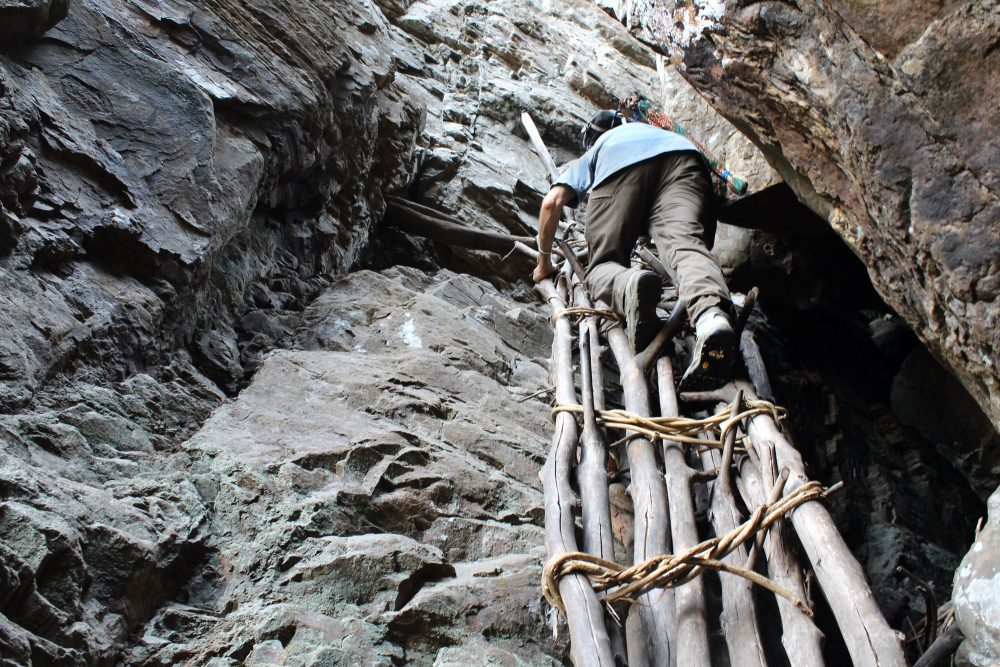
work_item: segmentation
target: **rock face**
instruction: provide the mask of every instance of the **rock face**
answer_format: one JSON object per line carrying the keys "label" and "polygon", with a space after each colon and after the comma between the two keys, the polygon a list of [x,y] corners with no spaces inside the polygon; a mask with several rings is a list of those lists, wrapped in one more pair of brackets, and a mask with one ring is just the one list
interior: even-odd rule
{"label": "rock face", "polygon": [[959,665],[988,666],[1000,663],[1000,490],[989,499],[989,518],[969,552],[963,560],[955,575],[954,594],[956,620],[966,639],[959,648],[958,661]]}
{"label": "rock face", "polygon": [[[90,364],[79,356],[90,348],[104,348],[100,372],[114,376],[159,359],[157,352],[186,346],[212,380],[230,390],[242,379],[244,361],[233,351],[237,337],[273,340],[284,310],[301,308],[326,281],[323,275],[342,270],[355,261],[372,223],[382,214],[381,190],[402,185],[421,112],[392,84],[393,58],[379,48],[388,25],[366,22],[358,7],[304,2],[289,9],[294,25],[274,14],[270,5],[223,4],[215,15],[187,3],[81,1],[41,42],[7,52],[2,68],[2,218],[7,231],[2,282],[4,347],[0,352],[0,404],[7,410],[25,406],[48,378],[65,369]],[[252,323],[234,321],[249,299],[265,315]]]}
{"label": "rock face", "polygon": [[[545,386],[548,339],[545,315],[521,281],[530,269],[516,258],[422,242],[381,224],[385,194],[403,195],[490,230],[529,234],[547,180],[520,127],[520,111],[530,110],[560,163],[576,156],[580,123],[615,97],[638,89],[663,106],[758,189],[776,180],[758,152],[608,15],[586,1],[221,1],[73,0],[65,18],[33,41],[4,48],[0,65],[0,664],[562,664],[566,645],[554,640],[538,587],[542,548],[537,471],[549,442],[546,400],[528,397]],[[873,486],[925,461],[901,451],[907,436],[896,433],[886,449],[893,463],[871,476]],[[56,16],[61,2],[23,4]],[[740,238],[726,252],[739,264]],[[887,518],[904,502],[878,507]],[[910,520],[899,535],[916,541]]]}
{"label": "rock face", "polygon": [[211,509],[205,530],[211,576],[196,581],[182,599],[159,610],[128,657],[130,663],[146,665],[204,664],[213,657],[225,664],[402,664],[512,662],[559,665],[564,647],[551,641],[538,586],[543,552],[540,524],[543,514],[536,475],[548,441],[547,411],[537,401],[517,402],[546,383],[546,319],[537,312],[498,296],[489,285],[465,276],[394,269],[382,274],[367,272],[345,275],[305,311],[296,351],[271,353],[240,398],[222,407],[184,447],[190,479]]}
{"label": "rock face", "polygon": [[393,59],[378,49],[389,26],[376,13],[348,5],[297,3],[280,15],[269,4],[221,3],[214,14],[186,2],[156,3],[77,0],[66,17],[39,41],[7,50],[0,59],[0,323],[0,524],[0,655],[9,664],[115,664],[133,631],[205,569],[208,505],[175,449],[239,383],[260,352],[288,333],[291,320],[337,272],[354,263],[382,209],[381,190],[403,184],[422,112],[392,86]]}
{"label": "rock face", "polygon": [[[547,441],[544,406],[510,402],[516,387],[540,388],[547,326],[534,309],[487,291],[484,283],[447,274],[400,271],[351,276],[317,301],[324,288],[363,259],[383,266],[401,260],[413,242],[387,233],[368,246],[386,192],[405,192],[489,228],[522,230],[534,214],[546,182],[536,158],[517,134],[521,109],[533,111],[551,143],[573,148],[579,122],[609,98],[636,87],[653,96],[657,83],[653,60],[617,23],[586,2],[516,3],[185,2],[74,0],[66,17],[36,41],[8,48],[0,58],[0,662],[7,664],[171,664],[186,657],[219,663],[278,663],[286,652],[301,664],[402,661],[456,663],[562,661],[564,645],[550,641],[537,584],[541,552],[536,474]],[[440,262],[503,281],[528,271],[496,256],[441,249],[419,264]],[[185,445],[213,410],[241,389],[269,350],[291,344],[309,350],[271,355],[252,386]],[[328,653],[331,637],[346,637],[342,654]],[[232,414],[254,413],[256,434]]]}
{"label": "rock face", "polygon": [[[981,418],[921,350],[902,362],[892,386],[892,406],[901,421],[933,442],[945,458],[962,471],[983,498],[996,487],[1000,415],[1000,225],[1000,178],[993,162],[997,153],[1000,113],[986,91],[1000,84],[996,40],[1000,19],[996,3],[982,0],[942,2],[919,8],[905,2],[856,3],[834,0],[819,3],[661,2],[601,2],[646,41],[669,53],[683,77],[757,144],[798,197],[828,222],[866,264],[874,286],[975,398],[987,418]],[[984,582],[993,582],[995,563],[970,551],[956,581],[956,607],[970,638],[963,650],[975,664],[992,664],[984,646],[996,641],[981,629],[996,618],[997,600],[978,593]],[[911,542],[906,552],[918,551],[907,534],[905,512],[889,529],[868,531],[869,573],[877,580],[886,578],[900,558],[897,544]],[[914,446],[907,454],[907,483],[923,484],[928,475],[912,463],[922,457]],[[947,564],[949,556],[923,552],[929,563]],[[870,476],[866,485],[876,498],[885,492]],[[894,607],[893,594],[879,591],[883,607]],[[936,507],[942,516],[955,510]]]}
{"label": "rock face", "polygon": [[628,1],[603,3],[649,42],[670,53],[685,79],[756,143],[797,195],[828,221],[864,261],[879,292],[974,395],[995,426],[1000,424],[1000,212],[1000,174],[993,163],[1000,147],[1000,113],[988,92],[1000,86],[1000,54],[996,48],[1000,12],[992,0],[949,1],[918,8],[907,2],[856,3],[833,0],[819,3],[673,2]]}

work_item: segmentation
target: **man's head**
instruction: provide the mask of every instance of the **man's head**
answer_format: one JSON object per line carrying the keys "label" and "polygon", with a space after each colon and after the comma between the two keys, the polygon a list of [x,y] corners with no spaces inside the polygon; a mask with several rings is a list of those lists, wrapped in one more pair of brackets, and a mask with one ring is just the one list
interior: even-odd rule
{"label": "man's head", "polygon": [[599,137],[607,131],[624,123],[624,118],[620,113],[614,110],[602,110],[593,116],[588,123],[583,129],[582,134],[582,148],[585,152],[592,147]]}

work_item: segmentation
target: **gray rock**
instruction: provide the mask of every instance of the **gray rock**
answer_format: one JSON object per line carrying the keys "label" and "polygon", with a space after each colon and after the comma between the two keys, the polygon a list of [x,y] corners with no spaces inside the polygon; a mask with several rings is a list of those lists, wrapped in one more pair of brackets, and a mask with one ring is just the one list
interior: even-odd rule
{"label": "gray rock", "polygon": [[[562,664],[567,646],[553,640],[537,583],[543,555],[538,472],[549,438],[545,399],[516,403],[548,385],[546,315],[523,283],[524,265],[495,255],[414,242],[379,228],[385,194],[405,194],[485,229],[529,234],[547,179],[520,128],[519,113],[529,109],[560,163],[576,156],[580,125],[597,107],[634,88],[665,99],[665,107],[755,186],[775,179],[756,151],[667,69],[663,86],[650,53],[595,5],[585,2],[289,2],[278,14],[267,1],[173,2],[80,0],[43,41],[0,56],[0,494],[0,642],[12,662],[103,664]],[[888,538],[917,542],[914,532],[886,533],[871,551],[872,570],[894,561]],[[872,472],[880,503],[896,489]],[[896,456],[905,434],[895,434],[885,457]]]}
{"label": "gray rock", "polygon": [[[250,23],[265,31],[280,20],[259,7],[236,5],[215,15],[188,3],[125,3],[79,0],[45,43],[0,59],[3,146],[0,176],[0,244],[3,248],[4,346],[0,350],[0,402],[8,409],[25,406],[46,381],[69,366],[89,366],[113,381],[123,379],[139,365],[168,363],[178,345],[233,327],[251,294],[281,309],[301,309],[335,273],[355,262],[372,224],[383,214],[382,188],[398,187],[405,180],[420,113],[392,82],[393,60],[377,46],[389,39],[385,20],[360,21],[361,9],[344,4],[335,19],[306,2],[294,11],[306,29],[266,33],[243,29]],[[195,356],[231,392],[257,357],[209,346],[213,353]],[[298,56],[317,44],[339,46],[316,48],[307,63]],[[265,345],[256,332],[244,333],[258,347]],[[284,224],[281,211],[295,211]]]}
{"label": "gray rock", "polygon": [[0,5],[0,47],[9,47],[36,39],[57,23],[66,17],[71,0],[3,0]]}
{"label": "gray rock", "polygon": [[956,621],[965,638],[958,651],[957,664],[975,667],[991,667],[1000,662],[1000,489],[990,497],[988,519],[955,574],[953,601]]}
{"label": "gray rock", "polygon": [[[513,389],[533,392],[547,376],[521,337],[507,337],[515,321],[528,319],[538,330],[533,344],[543,350],[545,322],[537,307],[524,308],[467,276],[399,269],[380,274],[368,271],[345,275],[307,309],[297,341],[310,349],[269,354],[249,387],[217,412],[185,446],[195,477],[214,481],[202,486],[205,500],[214,510],[208,528],[212,558],[225,565],[225,577],[194,585],[205,602],[168,604],[147,626],[129,661],[138,664],[168,664],[181,658],[204,662],[220,646],[231,647],[225,657],[265,665],[279,653],[285,664],[343,664],[360,659],[375,665],[401,659],[428,664],[446,647],[455,655],[490,653],[527,664],[558,662],[565,647],[550,642],[538,582],[542,557],[541,500],[536,474],[547,444],[547,412],[535,402],[518,403]],[[197,618],[177,627],[176,614]]]}
{"label": "gray rock", "polygon": [[[478,280],[404,270],[337,278],[362,259],[387,192],[409,191],[487,228],[518,231],[531,224],[547,181],[518,126],[521,109],[531,110],[563,160],[597,95],[657,85],[650,58],[615,22],[587,2],[558,3],[549,22],[542,4],[383,3],[379,4],[292,2],[278,15],[267,2],[214,3],[79,0],[43,40],[0,55],[0,476],[5,564],[0,591],[4,660],[98,664],[197,661],[206,664],[268,663],[281,645],[305,664],[433,659],[444,648],[544,663],[565,650],[549,641],[537,588],[540,537],[537,481],[544,410],[534,400],[507,413],[498,409],[546,384],[547,326],[532,297],[515,303]],[[369,434],[370,441],[331,441],[300,459],[272,451],[254,459],[250,445],[223,456],[207,444],[178,447],[261,365],[295,370],[269,351],[292,341],[334,364],[321,369],[332,386],[353,370],[340,359],[362,360],[353,390],[368,401],[340,404],[331,418]],[[321,536],[348,540],[375,534],[360,551],[398,555],[354,602],[349,585],[335,601],[304,589],[331,581],[329,574],[292,582],[290,571],[323,556]],[[521,279],[522,264],[456,250],[447,263],[498,280]],[[254,548],[244,548],[243,511],[274,518],[290,519],[264,531]],[[572,67],[589,72],[582,98],[562,67],[575,45],[587,45]],[[231,587],[223,554],[245,554]],[[451,600],[468,611],[469,624],[444,617]],[[420,645],[428,625],[442,630]]]}

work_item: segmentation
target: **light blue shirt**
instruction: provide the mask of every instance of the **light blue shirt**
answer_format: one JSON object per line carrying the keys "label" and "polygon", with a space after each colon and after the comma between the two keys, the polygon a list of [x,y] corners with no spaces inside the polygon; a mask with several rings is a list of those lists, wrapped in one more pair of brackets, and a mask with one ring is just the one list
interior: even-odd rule
{"label": "light blue shirt", "polygon": [[576,193],[578,200],[593,188],[621,170],[648,159],[668,153],[682,151],[698,151],[694,144],[679,134],[639,122],[634,122],[617,127],[604,133],[596,142],[593,147],[577,160],[573,161],[554,184],[563,184],[572,188]]}

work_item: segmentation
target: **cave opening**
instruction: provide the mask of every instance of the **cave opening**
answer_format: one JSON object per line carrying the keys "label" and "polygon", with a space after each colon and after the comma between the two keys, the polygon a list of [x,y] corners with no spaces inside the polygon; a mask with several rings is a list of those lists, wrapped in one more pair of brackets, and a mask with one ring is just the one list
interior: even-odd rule
{"label": "cave opening", "polygon": [[[848,491],[830,506],[844,537],[863,563],[890,624],[908,633],[927,612],[920,588],[926,582],[940,601],[950,598],[953,572],[975,537],[977,518],[985,514],[985,499],[991,490],[988,451],[997,444],[997,435],[987,417],[954,377],[934,360],[924,344],[875,290],[865,265],[823,219],[797,200],[789,187],[780,183],[719,210],[719,219],[734,226],[720,228],[721,255],[727,254],[727,241],[740,249],[729,268],[730,288],[743,293],[757,285],[763,318],[753,322],[778,402],[790,410],[789,428],[816,478],[827,484],[844,481]],[[958,467],[956,449],[986,465]]]}

